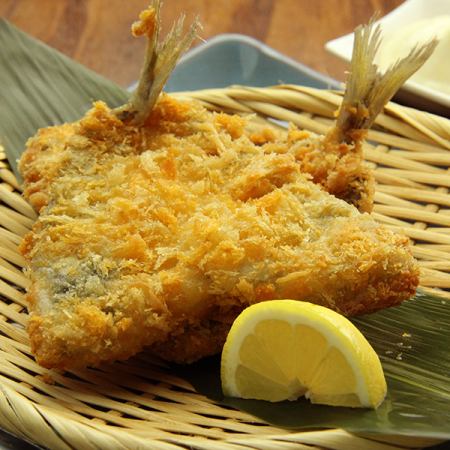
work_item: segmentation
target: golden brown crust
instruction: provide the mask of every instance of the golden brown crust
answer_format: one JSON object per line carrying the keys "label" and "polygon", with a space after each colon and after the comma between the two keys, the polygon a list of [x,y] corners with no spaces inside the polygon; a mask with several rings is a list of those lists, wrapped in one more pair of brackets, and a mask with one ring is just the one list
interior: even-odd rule
{"label": "golden brown crust", "polygon": [[[319,145],[315,142],[308,142],[300,133],[300,147],[297,154],[298,161],[303,172],[311,174],[314,182],[320,184],[328,192],[354,206],[361,212],[371,212],[373,207],[374,185],[374,177],[372,172],[366,165],[363,158],[362,143],[368,130],[353,130],[351,143],[340,142],[336,139],[340,131],[334,127]],[[290,141],[295,145],[299,131],[293,128],[290,132]]]}
{"label": "golden brown crust", "polygon": [[[29,330],[33,351],[41,365],[60,368],[79,367],[129,357],[146,346],[169,359],[188,362],[218,350],[235,315],[249,304],[275,298],[290,298],[317,302],[349,315],[373,311],[399,303],[413,294],[418,281],[417,267],[411,255],[407,240],[376,224],[372,218],[326,192],[301,172],[303,148],[314,149],[323,145],[323,137],[292,129],[287,139],[269,134],[249,137],[244,118],[210,113],[195,103],[180,102],[164,95],[142,128],[129,125],[116,118],[103,103],[99,103],[79,122],[43,130],[30,140],[20,164],[25,183],[25,196],[41,211],[40,218],[20,247],[31,268],[32,286],[28,295],[31,314]],[[329,167],[339,167],[339,157]]]}

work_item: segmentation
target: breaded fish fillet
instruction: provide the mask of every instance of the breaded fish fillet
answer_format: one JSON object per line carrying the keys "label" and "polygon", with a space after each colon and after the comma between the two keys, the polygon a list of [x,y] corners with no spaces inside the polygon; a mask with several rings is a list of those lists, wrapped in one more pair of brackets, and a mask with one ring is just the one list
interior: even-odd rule
{"label": "breaded fish fillet", "polygon": [[[29,332],[33,351],[39,363],[47,367],[66,368],[87,366],[130,357],[145,347],[169,360],[188,362],[219,351],[232,321],[245,306],[268,299],[285,298],[313,301],[348,315],[366,313],[397,304],[413,295],[418,283],[418,270],[406,239],[377,224],[369,214],[361,214],[356,207],[323,190],[334,186],[357,205],[364,197],[370,175],[358,166],[360,157],[356,155],[353,173],[337,156],[355,153],[361,136],[355,130],[365,128],[356,121],[367,117],[364,109],[353,111],[345,100],[341,111],[342,123],[325,137],[292,129],[285,136],[257,143],[246,130],[246,118],[207,111],[197,103],[180,101],[163,94],[137,122],[133,102],[119,110],[111,110],[99,101],[79,122],[43,129],[29,141],[19,165],[25,181],[25,196],[41,215],[21,246],[32,282],[28,295],[30,313]],[[341,186],[333,173],[350,174]],[[320,151],[328,148],[333,158],[320,158]],[[348,116],[355,127],[348,127]]]}

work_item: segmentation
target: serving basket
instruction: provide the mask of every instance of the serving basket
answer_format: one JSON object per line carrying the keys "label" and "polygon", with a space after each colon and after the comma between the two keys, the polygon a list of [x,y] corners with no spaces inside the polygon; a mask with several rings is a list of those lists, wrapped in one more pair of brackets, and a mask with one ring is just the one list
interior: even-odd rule
{"label": "serving basket", "polygon": [[[45,369],[36,364],[30,351],[26,328],[28,318],[24,294],[28,281],[23,272],[24,261],[18,250],[18,245],[36,218],[36,213],[22,197],[20,185],[7,163],[5,154],[1,152],[0,220],[0,427],[19,437],[45,448],[58,449],[159,449],[163,450],[196,449],[285,449],[388,450],[424,447],[437,442],[430,439],[423,439],[387,436],[363,437],[339,429],[291,431],[271,425],[247,413],[224,406],[195,391],[188,381],[166,370],[165,365],[144,352],[128,361],[105,365],[99,368],[62,373]],[[450,299],[450,173],[450,120],[390,103],[378,117],[365,146],[365,158],[375,171],[376,185],[374,218],[397,232],[408,235],[413,243],[413,253],[421,266],[421,290],[439,294],[444,298]],[[236,87],[173,94],[181,98],[194,98],[210,109],[242,114],[253,114],[253,124],[280,127],[289,121],[304,129],[323,134],[331,126],[342,98],[342,93],[290,85],[265,88]]]}

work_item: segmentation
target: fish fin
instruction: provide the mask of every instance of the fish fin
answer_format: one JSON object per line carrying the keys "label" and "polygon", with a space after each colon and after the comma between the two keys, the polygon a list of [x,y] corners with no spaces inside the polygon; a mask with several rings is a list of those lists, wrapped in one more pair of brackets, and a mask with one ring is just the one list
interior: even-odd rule
{"label": "fish fin", "polygon": [[349,143],[355,141],[352,135],[355,130],[369,129],[376,117],[380,113],[384,106],[404,83],[410,77],[422,66],[432,53],[437,44],[436,38],[423,45],[417,45],[410,51],[408,55],[392,64],[384,73],[380,73],[378,66],[374,62],[375,56],[380,47],[381,37],[381,29],[379,25],[375,25],[372,18],[368,25],[357,27],[355,31],[353,51],[351,62],[351,68],[347,80],[345,94],[339,112],[335,128],[330,133],[334,134],[334,140]]}
{"label": "fish fin", "polygon": [[159,43],[159,38],[161,25],[160,20],[160,0],[153,0],[151,6],[140,13],[139,20],[132,25],[132,34],[136,37],[144,35],[148,37],[144,62],[137,87],[127,104],[115,109],[114,112],[119,119],[137,125],[142,125],[152,110],[163,88],[181,55],[188,49],[197,35],[200,25],[197,17],[187,32],[183,35],[183,28],[185,16],[183,15],[177,20],[164,40]]}

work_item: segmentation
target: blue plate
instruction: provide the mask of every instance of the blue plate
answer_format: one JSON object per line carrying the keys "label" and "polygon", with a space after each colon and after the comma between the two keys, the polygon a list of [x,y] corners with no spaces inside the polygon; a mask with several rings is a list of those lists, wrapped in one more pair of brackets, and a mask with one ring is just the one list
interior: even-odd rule
{"label": "blue plate", "polygon": [[214,37],[191,50],[185,54],[176,67],[165,88],[165,92],[185,91],[212,88],[221,88],[236,84],[260,87],[288,83],[326,89],[338,89],[343,87],[340,82],[323,75],[285,56],[257,40],[240,34],[223,34]]}

